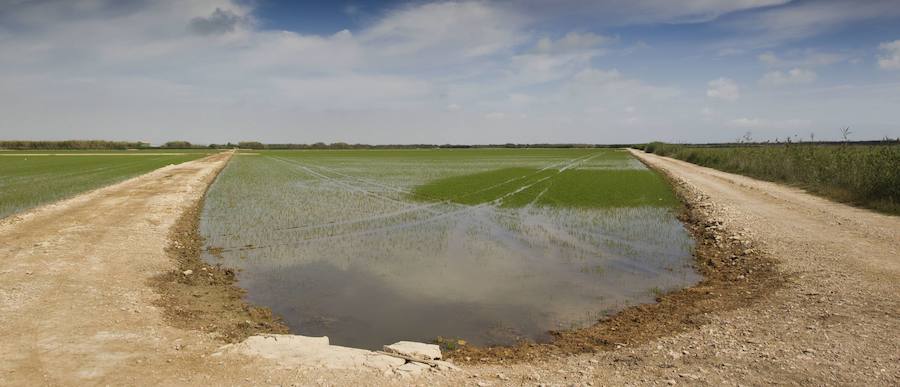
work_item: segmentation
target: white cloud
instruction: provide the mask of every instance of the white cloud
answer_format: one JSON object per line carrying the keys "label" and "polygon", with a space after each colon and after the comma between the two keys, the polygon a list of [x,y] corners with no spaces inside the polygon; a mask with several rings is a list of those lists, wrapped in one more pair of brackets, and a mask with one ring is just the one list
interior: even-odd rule
{"label": "white cloud", "polygon": [[727,125],[731,127],[746,129],[771,129],[794,130],[808,129],[812,126],[812,121],[803,119],[773,120],[769,120],[760,118],[754,118],[742,117],[728,121]]}
{"label": "white cloud", "polygon": [[591,52],[596,52],[600,46],[605,44],[613,40],[612,38],[591,33],[585,33],[569,32],[560,39],[554,40],[546,37],[542,38],[536,43],[533,52],[541,54],[561,54]]}
{"label": "white cloud", "polygon": [[732,126],[744,128],[754,128],[759,127],[763,125],[763,121],[757,118],[749,118],[743,117],[741,118],[734,119],[728,122]]}
{"label": "white cloud", "polygon": [[234,11],[217,8],[207,17],[199,16],[191,19],[188,26],[191,31],[201,35],[219,35],[234,32],[240,23],[246,23],[249,18],[236,14]]}
{"label": "white cloud", "polygon": [[[536,39],[522,17],[486,3],[441,3],[402,7],[360,30],[321,35],[259,29],[250,10],[223,0],[208,0],[205,4],[171,1],[133,3],[128,11],[113,15],[88,14],[73,18],[71,12],[48,13],[31,8],[14,16],[34,14],[35,25],[26,33],[0,40],[0,50],[24,54],[0,57],[0,114],[19,129],[40,132],[47,136],[70,137],[62,128],[78,128],[84,136],[114,138],[134,136],[161,142],[178,136],[194,141],[224,141],[243,130],[252,130],[264,141],[346,140],[355,133],[354,141],[482,142],[514,139],[524,141],[560,141],[564,132],[567,140],[597,141],[598,133],[587,131],[583,117],[588,105],[643,107],[678,93],[674,89],[652,85],[611,70],[595,70],[590,64],[614,39],[591,33],[573,33]],[[614,132],[618,118],[611,113],[589,122],[609,122],[602,132]],[[527,124],[512,124],[509,117],[532,117]]]}
{"label": "white cloud", "polygon": [[785,72],[779,70],[768,72],[764,75],[760,81],[761,84],[772,86],[779,86],[793,84],[803,84],[815,82],[818,74],[811,70],[799,68],[795,68]]}
{"label": "white cloud", "polygon": [[516,13],[503,11],[486,3],[476,2],[443,2],[411,5],[391,13],[361,33],[361,39],[367,46],[375,46],[379,48],[374,54],[389,57],[417,55],[417,65],[425,61],[434,60],[457,62],[461,59],[486,56],[508,51],[514,46],[524,42],[527,37],[521,33],[526,20]]}
{"label": "white cloud", "polygon": [[570,99],[576,99],[591,102],[602,100],[610,104],[620,104],[625,108],[629,106],[633,107],[639,105],[635,102],[653,100],[666,100],[678,96],[680,92],[675,88],[650,85],[639,80],[626,77],[616,69],[606,70],[591,68],[586,68],[575,75],[563,88],[563,93]]}
{"label": "white cloud", "polygon": [[808,49],[807,50],[793,51],[788,52],[781,56],[776,54],[772,51],[768,51],[763,53],[758,56],[759,61],[768,67],[779,68],[814,67],[826,66],[848,60],[851,56],[845,53],[827,52],[821,52],[816,50]]}
{"label": "white cloud", "polygon": [[900,70],[900,40],[894,40],[896,41],[881,43],[878,49],[884,53],[878,58],[878,64],[881,69],[892,70]]}
{"label": "white cloud", "polygon": [[774,66],[780,63],[780,60],[773,52],[769,51],[759,55],[758,58],[761,62],[769,66]]}
{"label": "white cloud", "polygon": [[735,42],[744,46],[763,47],[770,47],[777,44],[806,38],[845,27],[852,23],[863,21],[885,20],[900,16],[900,10],[895,1],[875,0],[857,0],[851,1],[835,0],[798,2],[787,6],[770,8],[735,19],[721,22],[726,26],[733,28],[742,33],[742,37]]}
{"label": "white cloud", "polygon": [[[780,0],[742,1],[561,0],[557,2],[484,2],[480,1],[414,2],[376,14],[367,8],[360,27],[327,35],[270,30],[254,16],[254,0],[135,0],[131,1],[93,0],[0,2],[0,133],[3,138],[20,137],[24,132],[37,138],[98,137],[163,141],[180,137],[197,142],[247,139],[248,134],[264,141],[456,142],[555,141],[617,142],[646,140],[674,133],[719,133],[725,117],[750,116],[762,106],[780,108],[776,101],[756,101],[753,94],[742,96],[734,80],[723,78],[709,82],[707,97],[732,101],[741,99],[742,104],[714,105],[703,97],[704,83],[685,86],[663,80],[673,71],[654,49],[641,49],[641,58],[627,57],[617,38],[591,32],[610,25],[696,22],[739,11],[784,3]],[[874,99],[861,91],[825,112],[836,121],[851,121],[857,110],[891,111],[883,106],[896,101],[896,91],[885,90]],[[797,63],[807,53],[772,50],[772,70],[813,69],[818,65]],[[703,104],[711,104],[721,112],[695,113]],[[697,71],[720,71],[712,64]],[[808,112],[827,110],[811,104]],[[589,24],[576,24],[576,18],[588,20]],[[634,43],[623,37],[624,46]]]}
{"label": "white cloud", "polygon": [[722,1],[700,0],[670,0],[666,1],[648,0],[561,0],[553,1],[531,0],[524,0],[511,3],[524,8],[532,17],[552,15],[574,22],[586,20],[594,24],[609,25],[620,25],[661,23],[696,23],[709,21],[733,12],[784,4],[790,0],[736,0]]}
{"label": "white cloud", "polygon": [[708,88],[706,94],[708,97],[730,101],[734,101],[738,100],[740,96],[739,87],[736,82],[728,78],[722,77],[708,82]]}

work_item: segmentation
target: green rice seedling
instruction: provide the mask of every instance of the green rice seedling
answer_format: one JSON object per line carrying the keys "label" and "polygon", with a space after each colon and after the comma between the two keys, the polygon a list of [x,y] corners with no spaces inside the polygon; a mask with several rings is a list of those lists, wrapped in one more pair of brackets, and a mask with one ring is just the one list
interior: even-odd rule
{"label": "green rice seedling", "polygon": [[[584,316],[636,302],[646,302],[649,287],[677,288],[698,280],[690,263],[691,239],[672,212],[673,202],[658,199],[668,191],[665,182],[622,150],[572,149],[480,149],[446,150],[254,151],[257,155],[233,158],[209,191],[200,226],[208,247],[205,258],[241,269],[239,279],[250,300],[273,308],[300,334],[329,335],[334,343],[375,348],[395,340],[429,340],[436,336],[461,337],[478,344],[507,343],[510,337],[539,337],[560,323],[582,326],[593,322]],[[325,328],[308,323],[316,316],[332,316],[336,322]],[[412,320],[395,316],[419,316]]]}

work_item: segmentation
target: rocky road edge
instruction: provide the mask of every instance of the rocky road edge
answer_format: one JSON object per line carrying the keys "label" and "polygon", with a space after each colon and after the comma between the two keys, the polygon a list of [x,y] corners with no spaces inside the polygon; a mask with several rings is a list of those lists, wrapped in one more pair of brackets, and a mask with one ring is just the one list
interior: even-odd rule
{"label": "rocky road edge", "polygon": [[150,284],[161,295],[154,305],[160,307],[167,322],[178,328],[211,333],[226,343],[237,343],[257,333],[280,334],[289,332],[287,326],[267,308],[251,305],[243,299],[245,291],[238,287],[235,270],[219,265],[209,265],[200,258],[204,240],[199,231],[199,221],[207,191],[218,175],[225,167],[230,159],[230,158],[208,177],[207,188],[196,203],[186,209],[172,227],[166,252],[178,267],[152,278]]}
{"label": "rocky road edge", "polygon": [[460,346],[447,352],[447,357],[463,364],[503,364],[538,361],[554,357],[632,347],[686,331],[696,329],[708,323],[712,314],[752,305],[785,286],[790,278],[778,269],[776,260],[756,250],[752,235],[746,230],[729,227],[720,220],[705,194],[698,191],[681,179],[646,165],[668,180],[682,203],[678,216],[695,240],[694,266],[703,277],[702,281],[694,286],[659,296],[656,303],[632,306],[600,320],[592,326],[580,329],[550,332],[553,338],[549,343],[522,342],[513,346],[480,347]]}
{"label": "rocky road edge", "polygon": [[382,351],[371,351],[362,349],[330,345],[328,337],[311,337],[295,335],[255,335],[239,343],[225,345],[211,356],[217,357],[227,353],[233,353],[251,357],[263,358],[274,362],[281,367],[290,369],[305,368],[316,368],[342,370],[372,370],[380,372],[384,376],[397,376],[402,377],[415,376],[427,371],[437,373],[461,370],[451,362],[443,361],[439,345],[403,341],[384,346]]}
{"label": "rocky road edge", "polygon": [[[777,270],[775,260],[756,251],[752,237],[744,231],[731,229],[718,220],[705,195],[695,190],[682,180],[660,172],[670,183],[683,204],[677,215],[695,239],[695,267],[705,278],[697,285],[659,296],[656,303],[628,307],[586,328],[551,332],[553,339],[548,343],[521,342],[512,346],[481,347],[469,345],[459,345],[457,341],[439,341],[447,359],[462,364],[504,364],[536,361],[558,356],[609,350],[638,345],[700,327],[709,321],[708,314],[740,308],[752,304],[784,286],[788,278]],[[292,337],[307,344],[320,338],[286,335],[290,329],[267,308],[249,304],[243,298],[245,291],[236,285],[236,274],[233,269],[203,262],[200,255],[203,243],[198,227],[203,197],[186,210],[173,227],[167,252],[178,264],[178,268],[158,276],[151,281],[161,296],[156,305],[162,308],[166,321],[176,327],[212,333],[226,344],[242,343],[236,348],[245,348],[245,340],[254,337],[265,337],[286,342]],[[295,354],[287,356],[289,364],[302,356]],[[210,176],[210,185],[225,165]],[[266,343],[254,338],[249,342]]]}
{"label": "rocky road edge", "polygon": [[245,291],[238,286],[235,270],[218,264],[210,265],[202,260],[203,239],[199,231],[199,223],[206,194],[217,176],[227,166],[227,161],[208,177],[206,189],[201,197],[181,214],[169,233],[169,244],[166,248],[167,255],[177,264],[177,268],[154,277],[149,282],[161,295],[154,305],[161,308],[166,323],[178,328],[209,333],[225,343],[213,356],[218,357],[230,353],[269,360],[288,368],[321,368],[344,370],[376,370],[387,376],[414,376],[426,371],[454,371],[459,369],[451,362],[441,361],[441,351],[438,345],[412,342],[400,342],[385,346],[382,352],[330,345],[328,337],[311,337],[289,334],[289,330],[282,320],[267,308],[250,304],[244,300]]}

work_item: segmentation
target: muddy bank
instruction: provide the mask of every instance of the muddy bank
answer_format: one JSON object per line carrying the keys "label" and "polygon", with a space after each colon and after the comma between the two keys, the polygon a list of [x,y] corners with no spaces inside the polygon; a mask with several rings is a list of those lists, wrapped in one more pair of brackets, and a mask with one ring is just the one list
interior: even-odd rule
{"label": "muddy bank", "polygon": [[[438,340],[448,357],[464,363],[500,363],[545,359],[550,356],[592,352],[636,345],[705,325],[709,313],[733,309],[752,304],[783,286],[785,279],[776,269],[773,260],[758,253],[753,247],[749,236],[736,233],[713,219],[703,195],[693,191],[680,181],[669,179],[684,205],[678,216],[696,240],[695,267],[705,278],[695,286],[659,296],[656,303],[629,307],[586,328],[551,332],[552,340],[548,343],[523,342],[512,346],[476,347],[457,340]],[[235,270],[219,265],[209,265],[200,258],[203,242],[198,229],[199,216],[204,204],[202,199],[181,216],[172,231],[168,251],[180,267],[154,279],[154,284],[162,296],[158,304],[163,307],[167,319],[173,326],[216,333],[225,342],[237,342],[255,333],[288,333],[288,327],[267,308],[255,306],[244,301],[244,291],[236,285]]]}
{"label": "muddy bank", "polygon": [[[220,265],[210,265],[203,261],[200,254],[203,244],[198,225],[204,202],[205,191],[203,197],[185,211],[172,227],[166,252],[178,264],[177,268],[153,278],[150,283],[161,295],[155,305],[161,308],[166,321],[175,327],[215,333],[225,342],[238,342],[254,334],[267,333],[288,333],[288,328],[268,308],[251,305],[244,301],[244,290],[236,286],[236,274],[234,270]],[[224,167],[227,161],[208,179],[207,190]]]}
{"label": "muddy bank", "polygon": [[709,322],[708,314],[747,306],[764,299],[785,285],[787,278],[777,269],[775,260],[758,252],[753,246],[751,237],[742,232],[729,229],[714,218],[706,196],[693,190],[681,180],[663,174],[670,182],[683,205],[678,216],[696,240],[695,253],[695,269],[705,277],[698,285],[659,296],[656,303],[629,307],[586,328],[552,332],[553,339],[550,343],[540,344],[523,342],[514,346],[481,348],[452,341],[443,343],[448,357],[463,363],[498,363],[536,360],[554,356],[591,352],[636,346],[658,338],[697,328]]}

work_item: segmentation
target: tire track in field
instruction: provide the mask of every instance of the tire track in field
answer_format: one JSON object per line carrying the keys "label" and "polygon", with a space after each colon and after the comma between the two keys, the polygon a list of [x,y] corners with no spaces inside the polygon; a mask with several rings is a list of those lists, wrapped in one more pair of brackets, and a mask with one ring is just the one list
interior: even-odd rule
{"label": "tire track in field", "polygon": [[315,167],[343,177],[352,179],[368,184],[377,186],[391,190],[401,193],[408,194],[412,194],[412,191],[402,188],[386,184],[381,183],[360,177],[350,175],[342,173],[334,169],[319,165],[315,164],[307,164]]}
{"label": "tire track in field", "polygon": [[[405,208],[395,211],[375,215],[363,218],[358,218],[350,220],[330,222],[317,224],[278,228],[272,230],[274,231],[291,232],[313,230],[339,226],[345,226],[386,219],[405,214],[423,210],[428,210],[434,214],[440,214],[441,212],[429,210],[432,208],[447,203],[434,203],[419,205],[411,205],[407,203],[372,192],[361,187],[352,185],[311,170],[304,165],[278,157],[266,156],[272,159],[283,163],[290,168],[291,171],[300,171],[319,179],[337,184],[356,192],[360,192],[373,197],[403,204]],[[232,251],[238,249],[226,249],[222,251]]]}
{"label": "tire track in field", "polygon": [[[313,171],[307,166],[298,162],[279,157],[270,157],[273,159],[302,168],[309,174],[336,183],[381,199],[403,204],[407,208],[389,213],[381,214],[361,219],[356,219],[347,221],[331,222],[323,224],[284,228],[275,230],[309,230],[340,225],[349,225],[378,220],[387,219],[399,215],[422,210],[426,210],[436,215],[444,213],[430,209],[441,205],[465,206],[463,210],[470,207],[455,203],[449,200],[423,205],[413,205],[384,196],[363,188],[357,185],[352,185],[317,172]],[[478,193],[524,178],[528,177],[561,164],[567,163],[562,170],[567,169],[576,164],[596,156],[598,154],[592,154],[552,164],[543,168],[536,173],[515,178],[466,194],[466,196]],[[372,182],[362,178],[333,171],[331,172],[336,174],[368,184],[372,184],[397,191],[411,193],[410,191],[384,184]],[[311,165],[322,169],[331,169],[320,166]]]}
{"label": "tire track in field", "polygon": [[403,206],[409,206],[409,204],[399,200],[382,195],[366,189],[357,185],[353,185],[313,170],[306,165],[279,157],[270,157],[273,159],[296,167],[303,170],[309,174],[319,178],[348,188],[352,191],[358,192],[383,200],[399,204]]}
{"label": "tire track in field", "polygon": [[[447,218],[463,214],[492,205],[499,204],[503,199],[520,192],[536,184],[540,183],[599,155],[596,153],[552,164],[534,173],[511,180],[513,181],[528,177],[557,166],[566,163],[557,173],[521,187],[493,201],[473,206],[465,206],[456,210],[443,212],[437,211],[428,211],[435,215],[421,220],[357,231],[305,239],[297,241],[261,246],[246,246],[221,250],[225,252],[254,250],[284,246],[292,246],[349,237],[373,235],[379,233],[394,231],[422,225]],[[447,201],[421,206],[414,206],[408,209],[385,214],[381,214],[363,219],[306,226],[283,230],[310,230],[345,225],[351,225],[390,218],[402,214],[417,211],[422,207],[429,208],[443,204],[456,204]],[[317,172],[302,164],[277,157],[271,157],[288,165],[299,167],[309,174],[324,180],[329,181],[372,196],[394,202],[399,201],[375,193],[358,186],[355,186]],[[582,251],[593,255],[598,255],[598,251],[581,249]],[[498,215],[509,217],[514,216],[497,211]],[[349,175],[343,175],[353,179],[359,179]],[[482,223],[487,223],[482,219],[476,219]],[[485,225],[495,227],[494,223]],[[575,238],[567,234],[571,238]]]}
{"label": "tire track in field", "polygon": [[572,162],[560,169],[554,174],[547,176],[536,181],[530,184],[527,184],[494,200],[490,203],[498,205],[501,204],[503,200],[509,197],[513,196],[526,190],[540,183],[548,180],[554,177],[558,176],[567,170],[570,169],[583,162],[585,162],[599,155],[599,153],[595,153],[589,157],[578,160]]}
{"label": "tire track in field", "polygon": [[[464,206],[463,210],[470,207],[447,200],[424,205],[413,205],[383,196],[358,186],[352,185],[310,170],[307,165],[279,157],[270,157],[276,160],[302,168],[312,175],[368,194],[375,197],[401,203],[408,207],[401,210],[358,219],[320,224],[276,229],[277,231],[298,230],[311,230],[342,225],[349,225],[385,219],[421,210],[426,210],[436,215],[442,214],[443,212],[430,209],[441,205]],[[329,170],[333,173],[368,184],[379,186],[399,192],[411,194],[411,191],[396,187],[341,173],[329,168],[316,165],[307,164],[322,169]],[[476,194],[535,174],[530,174],[508,180],[467,194],[460,197]],[[592,155],[588,155],[552,164],[543,168],[539,172],[552,168],[560,164],[566,163],[571,164],[579,160]]]}

